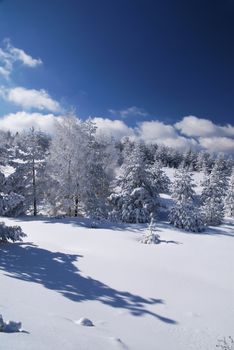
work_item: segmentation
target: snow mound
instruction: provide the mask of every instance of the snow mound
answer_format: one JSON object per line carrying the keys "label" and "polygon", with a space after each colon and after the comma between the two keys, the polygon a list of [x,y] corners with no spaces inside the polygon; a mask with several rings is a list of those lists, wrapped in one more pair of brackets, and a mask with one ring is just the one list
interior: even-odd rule
{"label": "snow mound", "polygon": [[82,318],[75,322],[76,324],[88,327],[93,327],[94,325],[92,321],[90,319],[86,318]]}
{"label": "snow mound", "polygon": [[21,331],[22,326],[21,322],[10,321],[4,322],[1,314],[0,317],[0,332],[10,333],[19,332]]}

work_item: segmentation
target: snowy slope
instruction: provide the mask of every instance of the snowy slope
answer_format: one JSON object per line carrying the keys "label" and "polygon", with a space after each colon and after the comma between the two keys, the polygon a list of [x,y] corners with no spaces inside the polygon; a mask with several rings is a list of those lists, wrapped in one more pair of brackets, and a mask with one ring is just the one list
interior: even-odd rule
{"label": "snowy slope", "polygon": [[[88,228],[88,221],[72,219],[9,219],[4,218],[5,224],[20,224],[28,236],[23,244],[0,245],[0,282],[1,288],[0,311],[4,318],[22,322],[25,333],[0,334],[0,349],[9,350],[49,350],[53,349],[84,350],[136,349],[163,350],[215,349],[217,338],[234,334],[234,282],[233,278],[234,260],[234,222],[230,222],[220,227],[201,234],[192,234],[173,229],[165,223],[158,223],[159,233],[164,241],[159,245],[145,245],[138,243],[145,227],[136,225],[126,226],[112,226],[95,229]],[[94,323],[94,327],[84,327],[76,322],[83,317],[87,317]]]}

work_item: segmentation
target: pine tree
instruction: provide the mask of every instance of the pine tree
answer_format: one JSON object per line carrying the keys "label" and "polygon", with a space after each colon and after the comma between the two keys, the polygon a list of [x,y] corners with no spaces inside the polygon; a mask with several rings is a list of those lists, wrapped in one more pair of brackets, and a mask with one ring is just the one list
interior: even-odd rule
{"label": "pine tree", "polygon": [[195,185],[192,180],[192,176],[191,172],[189,172],[187,168],[186,168],[182,166],[175,172],[174,179],[171,190],[172,190],[172,198],[178,202],[189,200],[193,201],[195,198],[195,190],[194,192]]}
{"label": "pine tree", "polygon": [[172,225],[178,228],[193,232],[200,232],[204,230],[203,218],[200,210],[197,206],[195,200],[195,193],[194,189],[195,185],[193,183],[192,176],[190,172],[185,168],[180,168],[176,173],[174,182],[172,188],[173,189],[172,196],[175,200],[175,205],[171,209],[169,215],[169,220]]}
{"label": "pine tree", "polygon": [[229,182],[229,186],[227,192],[227,194],[225,198],[225,210],[228,216],[230,217],[234,217],[234,168],[233,168],[231,176]]}
{"label": "pine tree", "polygon": [[82,169],[82,175],[80,180],[81,194],[81,200],[84,211],[89,217],[96,219],[107,218],[107,198],[109,194],[109,178],[105,170],[105,161],[108,157],[105,147],[95,138],[96,131],[96,127],[92,121],[89,120],[85,122],[84,121],[83,125],[86,135],[86,146],[83,155],[84,163]]}
{"label": "pine tree", "polygon": [[203,190],[201,196],[201,200],[203,205],[202,210],[204,215],[205,225],[212,225],[216,226],[221,224],[224,216],[224,200],[228,186],[228,182],[227,175],[224,170],[220,159],[218,159],[215,164],[211,172],[207,177],[206,181],[203,184]]}
{"label": "pine tree", "polygon": [[148,228],[141,241],[141,243],[146,244],[159,244],[161,242],[160,239],[160,235],[155,233],[156,230],[155,225],[155,221],[153,216],[151,214],[151,219],[149,224],[148,227]]}
{"label": "pine tree", "polygon": [[134,149],[127,159],[125,159],[121,169],[121,174],[117,179],[114,185],[114,190],[109,199],[112,206],[111,218],[130,223],[142,223],[149,222],[151,213],[155,214],[158,206],[158,194],[157,189],[154,185],[153,176],[146,166],[144,156],[140,146],[136,145]]}
{"label": "pine tree", "polygon": [[162,162],[158,161],[155,161],[150,167],[149,169],[151,173],[152,173],[154,186],[158,193],[169,193],[169,190],[171,183],[170,179],[168,177],[162,169],[163,165]]}

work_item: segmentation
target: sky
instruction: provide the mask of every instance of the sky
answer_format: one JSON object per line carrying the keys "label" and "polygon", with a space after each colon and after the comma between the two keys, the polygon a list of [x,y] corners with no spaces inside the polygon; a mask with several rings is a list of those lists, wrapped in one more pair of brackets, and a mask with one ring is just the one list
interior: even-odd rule
{"label": "sky", "polygon": [[0,0],[0,127],[16,129],[33,123],[44,129],[52,128],[54,116],[64,115],[70,111],[75,109],[78,116],[83,119],[92,116],[100,128],[119,137],[126,135],[138,137],[150,142],[157,140],[167,145],[180,148],[193,147],[234,153],[234,128],[233,124],[234,106],[234,0],[63,0]]}

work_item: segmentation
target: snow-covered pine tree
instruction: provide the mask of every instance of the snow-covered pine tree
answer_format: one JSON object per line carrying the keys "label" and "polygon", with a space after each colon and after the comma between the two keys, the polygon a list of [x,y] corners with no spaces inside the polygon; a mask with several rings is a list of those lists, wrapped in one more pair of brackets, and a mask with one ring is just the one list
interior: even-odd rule
{"label": "snow-covered pine tree", "polygon": [[3,216],[17,216],[23,213],[24,203],[25,198],[24,197],[13,192],[11,192],[7,194],[6,191],[6,187],[7,179],[4,174],[0,171],[0,215]]}
{"label": "snow-covered pine tree", "polygon": [[211,172],[207,177],[206,181],[204,181],[203,186],[203,190],[201,196],[201,200],[203,205],[202,208],[203,213],[206,226],[207,225],[212,225],[216,226],[221,224],[224,216],[224,198],[225,198],[228,186],[228,181],[227,174],[224,169],[221,160],[218,158]]}
{"label": "snow-covered pine tree", "polygon": [[200,210],[196,204],[195,197],[194,185],[191,173],[185,168],[180,167],[176,173],[172,188],[172,196],[175,200],[175,205],[171,209],[169,215],[169,220],[172,225],[178,228],[193,232],[200,232],[204,230],[203,218]]}
{"label": "snow-covered pine tree", "polygon": [[170,179],[168,177],[164,171],[162,170],[163,166],[162,162],[156,160],[150,167],[149,169],[152,174],[153,178],[154,186],[158,193],[169,193],[169,190],[171,183]]}
{"label": "snow-covered pine tree", "polygon": [[83,159],[82,169],[80,178],[81,198],[82,206],[86,214],[90,217],[96,219],[107,218],[107,198],[109,194],[109,181],[110,179],[107,172],[105,170],[105,162],[108,158],[107,151],[104,144],[103,144],[95,138],[96,130],[96,126],[91,120],[87,120],[87,121],[83,123],[83,128],[86,135],[85,142],[86,145],[82,155]]}
{"label": "snow-covered pine tree", "polygon": [[234,168],[233,168],[231,176],[229,182],[229,186],[227,192],[227,194],[225,198],[225,211],[228,217],[234,217]]}
{"label": "snow-covered pine tree", "polygon": [[13,192],[12,192],[8,194],[0,194],[0,215],[5,216],[18,216],[24,213],[24,203],[25,199],[24,196],[19,195]]}
{"label": "snow-covered pine tree", "polygon": [[176,202],[180,202],[188,200],[192,200],[192,202],[195,198],[195,190],[194,192],[195,185],[193,182],[192,177],[192,173],[186,168],[182,166],[178,167],[180,168],[175,172],[174,179],[174,180],[171,187],[172,197]]}
{"label": "snow-covered pine tree", "polygon": [[152,174],[146,166],[141,147],[137,143],[133,150],[124,161],[124,162],[121,168],[121,174],[115,182],[113,192],[109,198],[110,203],[112,206],[112,211],[110,217],[113,219],[129,223],[144,223],[149,222],[151,213],[155,214],[158,206],[158,193],[154,185]]}
{"label": "snow-covered pine tree", "polygon": [[20,226],[6,226],[4,222],[0,222],[0,244],[1,242],[4,243],[9,241],[9,240],[13,242],[18,241],[22,241],[22,238],[26,237],[26,235],[22,230]]}

